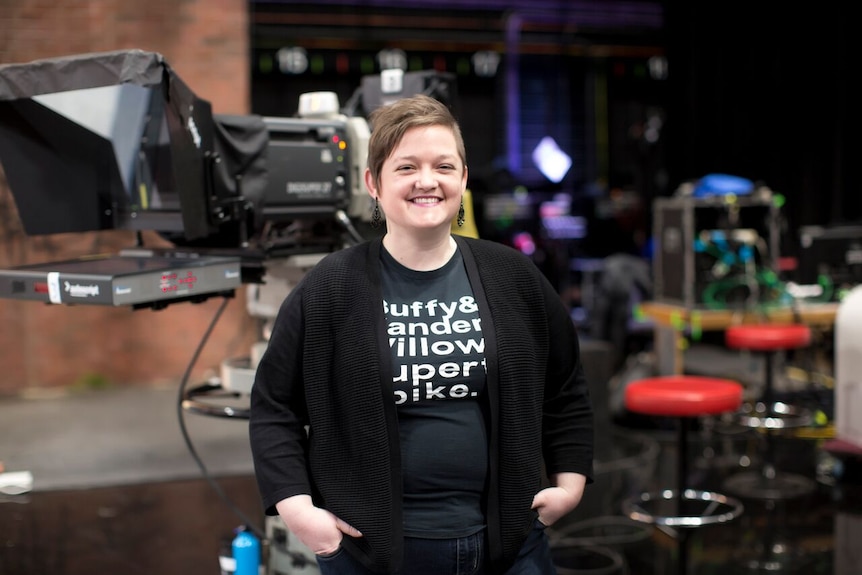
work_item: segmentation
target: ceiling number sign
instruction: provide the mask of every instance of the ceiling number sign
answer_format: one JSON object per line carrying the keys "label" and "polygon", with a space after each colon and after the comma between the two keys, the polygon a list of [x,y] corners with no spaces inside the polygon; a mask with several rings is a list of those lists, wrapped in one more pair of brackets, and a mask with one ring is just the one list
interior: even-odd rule
{"label": "ceiling number sign", "polygon": [[493,77],[496,75],[500,60],[500,56],[497,52],[485,50],[486,51],[478,51],[472,55],[472,65],[477,76],[487,78]]}
{"label": "ceiling number sign", "polygon": [[377,56],[378,64],[381,70],[390,70],[395,69],[403,71],[407,69],[407,55],[402,49],[383,49],[378,52]]}
{"label": "ceiling number sign", "polygon": [[309,66],[309,61],[307,53],[305,49],[300,47],[284,47],[277,51],[276,57],[278,62],[279,69],[282,73],[296,75],[306,72]]}

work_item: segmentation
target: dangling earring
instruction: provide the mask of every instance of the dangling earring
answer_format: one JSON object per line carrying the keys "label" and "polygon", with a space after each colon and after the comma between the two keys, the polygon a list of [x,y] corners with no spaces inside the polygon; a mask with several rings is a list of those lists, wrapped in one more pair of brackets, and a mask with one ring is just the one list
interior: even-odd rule
{"label": "dangling earring", "polygon": [[381,209],[380,211],[379,203],[377,197],[374,200],[374,206],[372,212],[371,219],[370,223],[373,228],[379,228],[381,224],[382,220]]}
{"label": "dangling earring", "polygon": [[465,220],[465,209],[462,197],[457,217],[457,224],[459,227],[463,227]]}

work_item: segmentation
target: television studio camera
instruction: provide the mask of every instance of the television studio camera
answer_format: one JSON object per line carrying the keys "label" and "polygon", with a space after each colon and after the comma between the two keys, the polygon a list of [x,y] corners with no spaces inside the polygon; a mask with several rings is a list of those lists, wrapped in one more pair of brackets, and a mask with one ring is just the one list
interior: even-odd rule
{"label": "television studio camera", "polygon": [[44,264],[0,271],[0,297],[51,302],[160,308],[177,301],[198,300],[234,289],[242,283],[261,284],[274,264],[330,252],[365,237],[360,230],[369,220],[371,202],[362,182],[369,131],[366,114],[391,99],[422,92],[451,103],[455,88],[450,74],[390,71],[363,78],[347,109],[338,109],[338,97],[329,91],[302,95],[297,117],[231,116],[213,114],[210,103],[194,94],[158,53],[130,50],[79,55],[0,66],[0,159],[27,236],[118,229],[159,232],[173,247],[168,249],[133,248],[111,256]]}
{"label": "television studio camera", "polygon": [[[366,75],[342,109],[334,92],[303,93],[295,117],[214,115],[209,102],[195,95],[160,54],[136,49],[75,55],[0,66],[0,160],[27,236],[110,230],[137,231],[137,245],[116,253],[0,269],[0,297],[58,304],[86,304],[161,309],[173,303],[231,295],[244,283],[249,314],[272,322],[283,299],[304,273],[326,255],[376,233],[370,226],[371,200],[364,187],[370,111],[397,99],[424,92],[456,109],[454,75],[435,71],[384,70],[379,75]],[[247,366],[226,372],[222,365],[223,384],[241,391],[250,390],[253,373]],[[142,231],[156,231],[169,247],[143,246]],[[265,343],[261,342],[249,360],[253,366]]]}
{"label": "television studio camera", "polygon": [[[127,306],[137,309],[161,309],[178,302],[199,302],[215,296],[229,297],[246,284],[246,311],[268,322],[249,357],[224,359],[217,379],[181,392],[183,410],[223,417],[247,417],[247,410],[223,398],[247,396],[253,383],[254,368],[266,345],[266,333],[283,299],[304,273],[328,254],[378,233],[370,228],[371,202],[363,184],[370,127],[366,116],[377,107],[422,92],[456,108],[455,76],[443,72],[386,70],[364,78],[343,108],[331,91],[302,94],[295,117],[215,115],[209,102],[197,96],[158,53],[136,50],[119,50],[0,65],[0,161],[27,236],[119,230],[136,231],[137,244],[116,253],[0,269],[0,297],[57,304]],[[158,233],[160,247],[143,246],[143,231]]]}

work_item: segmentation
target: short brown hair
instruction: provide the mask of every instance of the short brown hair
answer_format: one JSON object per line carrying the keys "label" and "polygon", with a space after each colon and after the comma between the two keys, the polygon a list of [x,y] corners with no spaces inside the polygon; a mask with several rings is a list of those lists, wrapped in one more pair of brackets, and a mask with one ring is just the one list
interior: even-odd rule
{"label": "short brown hair", "polygon": [[371,132],[368,148],[367,165],[375,182],[379,183],[379,179],[383,164],[400,142],[406,132],[414,127],[437,126],[445,126],[453,131],[459,156],[466,168],[466,151],[459,125],[452,113],[445,104],[429,96],[421,94],[397,100],[393,103],[376,108],[369,116]]}

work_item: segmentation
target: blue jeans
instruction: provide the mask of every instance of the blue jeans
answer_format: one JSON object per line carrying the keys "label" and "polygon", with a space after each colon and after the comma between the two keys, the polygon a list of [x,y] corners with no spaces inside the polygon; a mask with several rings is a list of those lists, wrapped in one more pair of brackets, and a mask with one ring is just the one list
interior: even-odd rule
{"label": "blue jeans", "polygon": [[[431,539],[405,538],[404,566],[394,575],[499,575],[487,573],[485,566],[485,536],[483,531],[467,537],[437,540]],[[504,575],[556,575],[547,536],[542,525],[537,522],[525,541],[513,566]],[[321,575],[379,575],[362,565],[341,548],[334,555],[317,558]]]}

